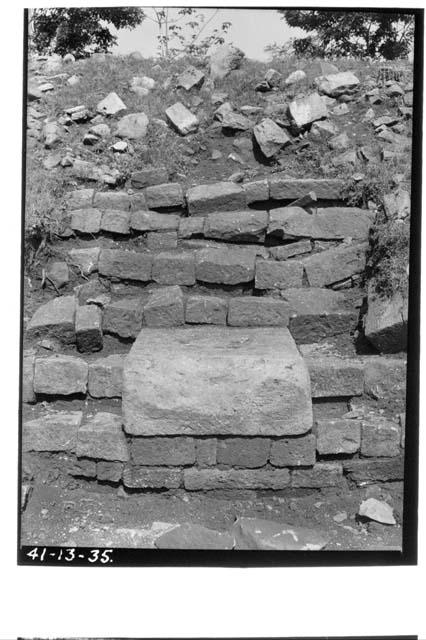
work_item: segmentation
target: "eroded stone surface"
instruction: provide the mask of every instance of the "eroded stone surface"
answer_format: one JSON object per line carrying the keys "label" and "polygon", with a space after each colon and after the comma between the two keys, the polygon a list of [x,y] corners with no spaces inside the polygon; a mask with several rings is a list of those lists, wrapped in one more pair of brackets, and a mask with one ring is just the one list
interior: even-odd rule
{"label": "eroded stone surface", "polygon": [[23,451],[44,451],[57,452],[62,451],[71,453],[75,452],[76,443],[78,430],[81,424],[83,415],[81,411],[76,411],[70,412],[60,411],[43,415],[36,419],[29,421],[23,423],[22,434],[22,447]]}

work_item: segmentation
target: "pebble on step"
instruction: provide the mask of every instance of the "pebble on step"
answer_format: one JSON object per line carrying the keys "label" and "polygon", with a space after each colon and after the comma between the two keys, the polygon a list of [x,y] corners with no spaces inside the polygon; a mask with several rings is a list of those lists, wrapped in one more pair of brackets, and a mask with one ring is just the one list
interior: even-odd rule
{"label": "pebble on step", "polygon": [[92,352],[101,350],[103,346],[102,321],[102,311],[95,305],[84,305],[77,306],[76,313],[76,321],[75,319],[77,349],[81,352]]}

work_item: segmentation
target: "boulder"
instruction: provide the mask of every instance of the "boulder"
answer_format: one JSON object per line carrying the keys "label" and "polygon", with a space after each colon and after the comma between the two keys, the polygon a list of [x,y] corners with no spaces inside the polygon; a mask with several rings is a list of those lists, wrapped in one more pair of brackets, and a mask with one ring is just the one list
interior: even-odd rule
{"label": "boulder", "polygon": [[322,118],[326,118],[328,114],[328,110],[326,106],[318,93],[313,93],[301,98],[297,98],[289,103],[289,113],[298,128],[303,128]]}
{"label": "boulder", "polygon": [[205,78],[205,74],[200,70],[195,68],[194,66],[190,65],[179,76],[176,84],[177,88],[182,88],[188,91],[194,88],[200,88],[203,83]]}
{"label": "boulder", "polygon": [[399,292],[395,293],[392,298],[386,298],[378,296],[370,287],[368,294],[368,310],[364,320],[364,325],[365,335],[369,342],[381,353],[396,353],[402,351],[406,351],[407,347],[408,307],[408,300],[402,296]]}
{"label": "boulder", "polygon": [[312,428],[312,408],[308,373],[304,361],[286,328],[272,329],[234,329],[206,327],[164,330],[147,329],[140,333],[125,361],[123,395],[123,417],[126,432],[133,435],[227,435],[244,436],[293,435],[305,433]]}
{"label": "boulder", "polygon": [[181,103],[178,102],[166,109],[166,116],[174,128],[182,135],[186,135],[194,132],[198,129],[199,123],[198,118],[193,114]]}
{"label": "boulder", "polygon": [[318,551],[324,548],[327,544],[329,540],[329,536],[323,531],[290,525],[284,523],[256,518],[239,517],[233,526],[232,531],[235,538],[235,550],[263,550],[286,551]]}
{"label": "boulder", "polygon": [[239,68],[244,57],[244,54],[241,50],[230,44],[224,44],[215,48],[210,55],[210,75],[213,80],[220,80],[226,77],[231,71]]}
{"label": "boulder", "polygon": [[83,413],[80,411],[73,411],[69,412],[61,411],[56,411],[44,414],[37,418],[23,423],[22,432],[22,452],[29,452],[33,451],[42,452],[61,452],[74,453],[76,448],[77,436],[78,430],[82,422]]}
{"label": "boulder", "polygon": [[97,112],[106,115],[114,115],[119,112],[128,108],[126,106],[123,102],[115,92],[111,92],[102,100],[97,104]]}
{"label": "boulder", "polygon": [[132,139],[140,139],[146,136],[149,120],[145,113],[141,112],[142,113],[135,113],[124,116],[117,122],[117,127],[114,133],[117,137]]}
{"label": "boulder", "polygon": [[27,336],[31,338],[43,338],[47,337],[56,339],[65,344],[71,344],[75,342],[75,322],[76,302],[74,296],[61,296],[50,301],[37,309],[27,326],[26,331]]}
{"label": "boulder", "polygon": [[195,261],[196,278],[198,281],[229,285],[234,285],[254,280],[255,264],[255,253],[251,250],[240,248],[215,248],[213,249],[207,248],[197,251]]}
{"label": "boulder", "polygon": [[34,390],[36,394],[57,395],[70,395],[80,393],[86,393],[88,374],[88,365],[83,359],[72,356],[59,355],[48,357],[36,358],[34,372]]}
{"label": "boulder", "polygon": [[264,156],[269,159],[273,157],[284,147],[291,143],[290,139],[287,135],[274,121],[269,118],[265,118],[258,124],[254,126],[253,133],[257,143]]}
{"label": "boulder", "polygon": [[273,88],[278,87],[282,79],[282,75],[276,70],[272,68],[269,68],[265,74],[265,79],[269,86]]}
{"label": "boulder", "polygon": [[262,243],[265,239],[265,233],[268,223],[268,215],[266,211],[247,210],[239,211],[211,213],[206,216],[204,227],[204,237],[236,242],[257,242]]}
{"label": "boulder", "polygon": [[234,539],[229,533],[216,531],[197,524],[188,523],[184,523],[160,535],[155,541],[155,546],[159,549],[178,549],[197,550],[232,549],[234,545]]}
{"label": "boulder", "polygon": [[125,462],[129,461],[129,456],[125,434],[122,429],[121,416],[112,413],[104,412],[97,412],[95,416],[79,427],[77,439],[76,453],[78,457],[93,458],[103,460]]}
{"label": "boulder", "polygon": [[350,90],[355,89],[360,83],[359,79],[350,71],[334,73],[319,77],[314,80],[319,92],[327,95],[331,97],[336,98]]}

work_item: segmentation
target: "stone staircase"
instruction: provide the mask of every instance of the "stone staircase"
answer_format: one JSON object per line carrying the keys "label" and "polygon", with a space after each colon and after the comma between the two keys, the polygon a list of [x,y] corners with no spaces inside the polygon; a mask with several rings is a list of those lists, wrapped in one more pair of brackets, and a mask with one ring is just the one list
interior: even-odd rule
{"label": "stone staircase", "polygon": [[354,352],[354,338],[362,330],[363,279],[374,212],[346,206],[341,197],[343,183],[337,179],[295,180],[274,173],[270,178],[242,184],[223,182],[184,189],[177,183],[147,184],[147,176],[133,174],[131,191],[103,191],[81,188],[67,194],[55,261],[45,267],[52,298],[37,309],[27,323],[24,340],[23,383],[24,422],[23,426],[24,478],[37,477],[40,459],[60,477],[123,486],[126,491],[262,491],[344,489],[373,482],[396,481],[403,479],[405,359]]}

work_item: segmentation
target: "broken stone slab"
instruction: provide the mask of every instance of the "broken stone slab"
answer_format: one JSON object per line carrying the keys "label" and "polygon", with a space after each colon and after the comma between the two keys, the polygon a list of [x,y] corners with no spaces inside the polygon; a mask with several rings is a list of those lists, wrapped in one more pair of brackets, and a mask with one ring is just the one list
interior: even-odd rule
{"label": "broken stone slab", "polygon": [[134,435],[192,435],[281,436],[305,433],[312,427],[312,409],[309,378],[305,363],[288,331],[284,328],[244,329],[205,326],[196,328],[174,329],[169,331],[152,329],[141,332],[127,357],[124,370],[123,414],[126,433]]}
{"label": "broken stone slab", "polygon": [[341,463],[331,462],[317,462],[311,469],[293,469],[291,477],[291,486],[295,488],[321,488],[339,486],[341,485],[343,478],[343,471]]}
{"label": "broken stone slab", "polygon": [[146,188],[144,192],[148,208],[150,209],[173,208],[181,208],[184,204],[184,199],[182,187],[179,183],[168,183],[164,184],[154,185]]}
{"label": "broken stone slab", "polygon": [[121,138],[134,139],[140,139],[146,136],[149,123],[148,116],[143,112],[138,113],[134,113],[123,116],[117,123],[117,127],[114,132],[115,135]]}
{"label": "broken stone slab", "polygon": [[383,524],[392,525],[396,525],[396,521],[393,514],[393,508],[385,502],[374,498],[369,498],[362,502],[359,508],[358,515]]}
{"label": "broken stone slab", "polygon": [[86,208],[84,209],[78,209],[70,212],[71,219],[70,226],[72,230],[84,234],[99,234],[102,216],[102,212],[98,209],[94,208]]}
{"label": "broken stone slab", "polygon": [[392,457],[400,455],[401,451],[400,447],[401,435],[401,430],[400,425],[387,419],[382,416],[368,415],[363,418],[361,432],[361,455],[364,457]]}
{"label": "broken stone slab", "polygon": [[163,166],[152,166],[141,169],[131,174],[131,184],[134,189],[142,189],[154,185],[167,183],[169,178],[168,170]]}
{"label": "broken stone slab", "polygon": [[35,451],[40,452],[46,451],[51,452],[61,452],[74,453],[76,448],[77,434],[82,422],[83,414],[80,410],[71,412],[59,411],[46,413],[35,419],[23,423],[22,434],[22,450],[25,452]]}
{"label": "broken stone slab", "polygon": [[255,253],[249,249],[233,248],[217,248],[211,249],[209,248],[198,250],[195,257],[195,274],[198,281],[230,285],[234,285],[254,280],[255,272]]}
{"label": "broken stone slab", "polygon": [[100,230],[115,234],[126,235],[130,234],[130,211],[125,211],[113,209],[105,209],[102,214],[100,226]]}
{"label": "broken stone slab", "polygon": [[344,187],[346,186],[344,181],[339,179],[298,179],[285,177],[276,174],[269,178],[270,198],[278,200],[293,200],[301,197],[310,191],[315,191],[318,199],[333,200],[341,200]]}
{"label": "broken stone slab", "polygon": [[284,147],[291,143],[290,139],[283,129],[281,129],[271,118],[266,118],[254,126],[253,130],[253,134],[260,149],[264,156],[269,159],[273,157]]}
{"label": "broken stone slab", "polygon": [[306,528],[258,518],[239,517],[231,528],[235,539],[235,550],[257,550],[294,551],[318,551],[325,548],[330,538],[324,531]]}
{"label": "broken stone slab", "polygon": [[133,438],[131,442],[131,455],[132,463],[138,466],[177,466],[194,465],[196,458],[195,439],[188,437],[163,437],[153,437]]}
{"label": "broken stone slab", "polygon": [[[152,292],[147,302],[144,307],[144,322],[147,327],[175,327],[184,324],[184,301],[182,292],[179,286],[166,286]],[[148,332],[152,335],[152,332]]]}
{"label": "broken stone slab", "polygon": [[303,266],[301,262],[295,260],[287,261],[263,260],[259,258],[256,262],[255,277],[255,288],[263,290],[284,289],[302,287],[303,275]]}
{"label": "broken stone slab", "polygon": [[35,359],[34,376],[34,390],[36,394],[57,395],[69,395],[81,393],[86,394],[88,375],[88,364],[81,358],[57,354],[50,357],[40,357]]}
{"label": "broken stone slab", "polygon": [[245,327],[278,326],[287,327],[289,320],[289,308],[287,303],[283,301],[266,297],[242,296],[230,299],[229,303],[228,320],[228,325],[233,326]]}
{"label": "broken stone slab", "polygon": [[60,296],[52,300],[38,308],[27,325],[26,332],[27,337],[32,338],[44,338],[48,337],[57,339],[64,344],[71,344],[75,342],[75,320],[76,302],[74,296]]}
{"label": "broken stone slab", "polygon": [[108,398],[121,397],[122,393],[122,382],[124,359],[124,355],[120,354],[113,354],[95,361],[89,364],[88,379],[88,391],[91,396],[95,398]]}
{"label": "broken stone slab", "polygon": [[301,259],[310,287],[322,287],[334,284],[364,271],[366,264],[366,253],[368,249],[368,243],[354,244],[329,249],[302,259]]}
{"label": "broken stone slab", "polygon": [[179,238],[191,238],[195,236],[202,236],[204,232],[204,225],[205,219],[201,217],[184,217],[179,220],[178,235]]}
{"label": "broken stone slab", "polygon": [[346,397],[362,395],[364,386],[364,368],[363,363],[353,359],[334,356],[321,356],[309,357],[308,355],[305,359],[310,374],[312,398],[321,398]]}
{"label": "broken stone slab", "polygon": [[130,220],[130,225],[132,229],[143,232],[150,231],[176,231],[180,224],[181,220],[179,216],[174,214],[159,213],[154,211],[142,211],[141,210],[132,212]]}
{"label": "broken stone slab", "polygon": [[228,303],[225,299],[214,296],[203,296],[190,296],[186,299],[185,314],[185,322],[191,324],[205,324],[226,325],[228,310]]}
{"label": "broken stone slab", "polygon": [[329,455],[352,454],[356,453],[359,449],[361,444],[361,425],[360,421],[349,419],[344,419],[330,420],[317,420],[316,426],[317,446],[317,450],[320,455]]}
{"label": "broken stone slab", "polygon": [[319,77],[314,80],[319,92],[327,95],[331,97],[336,98],[345,93],[356,88],[360,82],[358,78],[350,71],[334,73]]}
{"label": "broken stone slab", "polygon": [[285,239],[297,239],[303,237],[318,240],[342,240],[348,237],[359,240],[367,240],[374,220],[369,212],[360,208],[350,207],[338,207],[318,208],[315,215],[311,215],[299,206],[295,205],[271,210],[267,233]]}
{"label": "broken stone slab", "polygon": [[126,191],[99,191],[94,194],[93,205],[95,208],[103,210],[120,210],[126,212],[130,211],[131,197]]}
{"label": "broken stone slab", "polygon": [[216,458],[218,464],[240,468],[255,468],[264,467],[268,461],[271,445],[269,438],[227,438],[217,441]]}
{"label": "broken stone slab", "polygon": [[22,365],[22,375],[21,398],[22,402],[31,404],[36,402],[36,398],[33,386],[34,374],[35,354],[34,350],[27,350],[23,352]]}
{"label": "broken stone slab", "polygon": [[402,351],[406,351],[407,347],[408,311],[408,300],[402,296],[399,292],[395,293],[392,298],[381,297],[374,293],[372,286],[368,292],[368,310],[364,320],[364,325],[365,335],[368,341],[381,353],[396,353]]}
{"label": "broken stone slab", "polygon": [[81,425],[78,431],[76,450],[77,457],[93,458],[99,460],[126,462],[130,459],[125,435],[122,429],[122,423],[121,416],[112,413],[104,412],[97,412],[95,416]]}
{"label": "broken stone slab", "polygon": [[151,281],[152,265],[152,254],[123,250],[103,249],[100,254],[98,268],[100,275],[108,277],[146,282]]}
{"label": "broken stone slab", "polygon": [[280,490],[289,486],[290,482],[290,472],[286,469],[231,469],[227,470],[211,469],[184,469],[184,485],[186,490],[190,491],[229,490],[241,489],[262,490]]}
{"label": "broken stone slab", "polygon": [[276,260],[286,260],[295,256],[304,254],[312,252],[312,246],[310,240],[300,240],[302,241],[293,242],[283,245],[275,246],[269,248],[270,257]]}
{"label": "broken stone slab", "polygon": [[188,212],[190,216],[204,215],[211,212],[228,211],[241,210],[245,208],[246,202],[245,192],[242,186],[231,181],[227,182],[220,182],[207,185],[201,185],[190,188],[186,193],[186,197],[188,208]]}
{"label": "broken stone slab", "polygon": [[120,111],[127,109],[126,105],[123,102],[115,92],[111,92],[102,100],[97,104],[97,112],[106,115],[114,115]]}
{"label": "broken stone slab", "polygon": [[221,532],[196,524],[188,523],[184,523],[164,533],[155,539],[155,546],[159,549],[184,549],[193,550],[226,549],[231,550],[234,545],[234,539],[228,532]]}
{"label": "broken stone slab", "polygon": [[97,268],[100,251],[100,247],[91,247],[86,249],[73,249],[68,252],[69,261],[71,265],[75,265],[79,269],[81,274],[86,276],[97,271]]}
{"label": "broken stone slab", "polygon": [[182,483],[182,470],[171,469],[164,467],[155,468],[151,467],[146,468],[126,465],[124,469],[123,476],[123,483],[127,488],[134,489],[175,489],[180,487]]}
{"label": "broken stone slab", "polygon": [[184,136],[197,131],[199,124],[199,119],[180,102],[176,102],[175,104],[167,108],[165,112],[169,121],[172,125],[180,134]]}
{"label": "broken stone slab", "polygon": [[242,211],[220,212],[208,214],[205,219],[204,230],[204,236],[207,238],[212,238],[220,240],[238,242],[256,242],[263,243],[265,239],[265,234],[268,223],[268,215],[267,211],[247,210]]}
{"label": "broken stone slab", "polygon": [[[168,232],[150,232],[146,234],[145,239],[146,245],[149,250],[157,252],[158,251],[164,252],[170,250],[176,249],[178,240],[177,231],[170,231]],[[154,276],[153,278],[154,282],[155,280]],[[155,261],[156,256],[154,256]]]}
{"label": "broken stone slab", "polygon": [[316,460],[316,439],[314,434],[310,433],[303,436],[273,440],[271,444],[270,462],[273,466],[282,467],[287,467],[310,466],[314,465]]}
{"label": "broken stone slab", "polygon": [[153,259],[152,276],[153,281],[163,285],[179,285],[190,286],[195,284],[195,267],[194,252],[184,252],[168,251],[156,254]]}
{"label": "broken stone slab", "polygon": [[224,44],[216,47],[209,53],[209,61],[210,75],[213,81],[220,80],[228,76],[231,72],[231,71],[239,68],[245,55],[240,49],[231,44]]}
{"label": "broken stone slab", "polygon": [[136,338],[142,328],[143,314],[143,301],[139,298],[122,298],[118,300],[106,305],[104,309],[103,320],[103,331],[106,333],[116,335],[122,338]]}
{"label": "broken stone slab", "polygon": [[178,88],[182,88],[188,91],[194,88],[200,88],[203,83],[205,78],[205,74],[201,70],[196,68],[192,65],[190,65],[180,74],[177,80],[176,87]]}
{"label": "broken stone slab", "polygon": [[328,117],[328,110],[322,99],[318,93],[313,93],[304,97],[298,98],[289,103],[289,113],[298,128],[302,128],[311,124],[315,121]]}
{"label": "broken stone slab", "polygon": [[402,455],[397,457],[376,459],[364,459],[344,461],[344,465],[345,473],[350,480],[354,482],[358,486],[363,486],[380,482],[387,482],[400,481],[404,479],[404,456]]}

